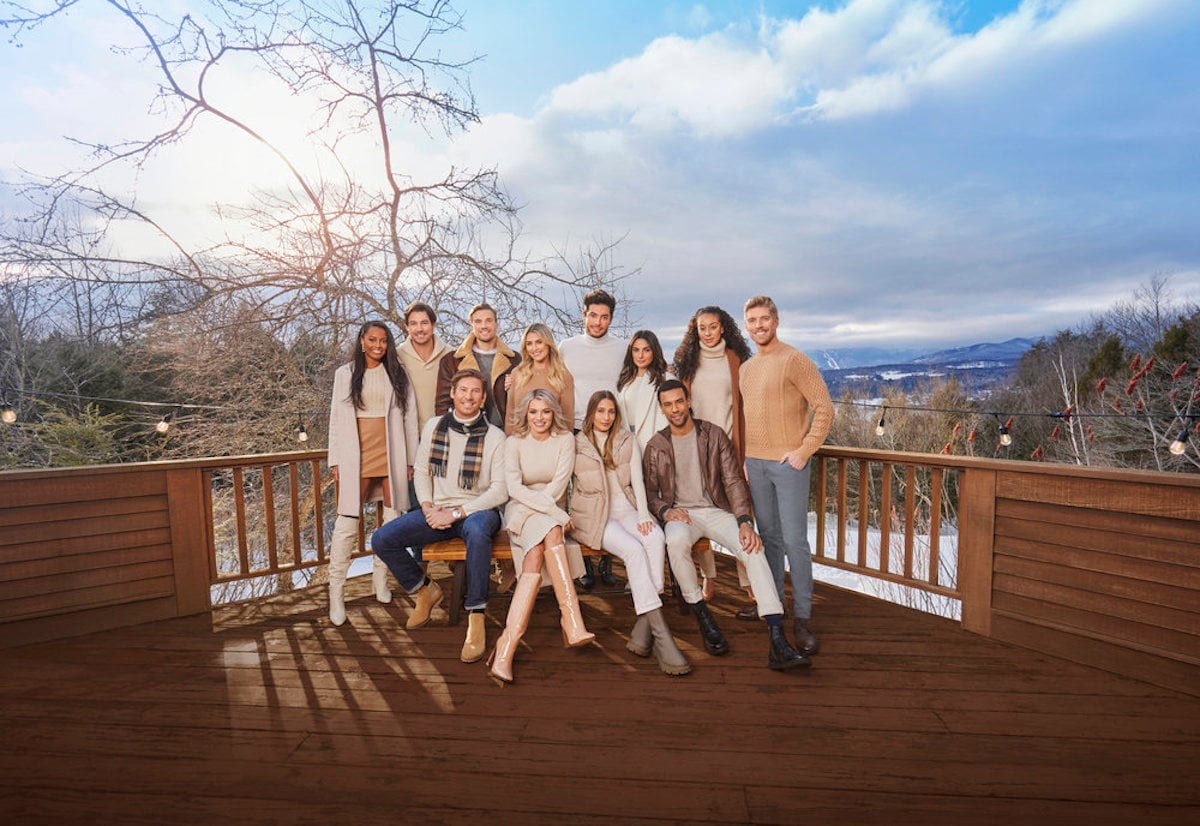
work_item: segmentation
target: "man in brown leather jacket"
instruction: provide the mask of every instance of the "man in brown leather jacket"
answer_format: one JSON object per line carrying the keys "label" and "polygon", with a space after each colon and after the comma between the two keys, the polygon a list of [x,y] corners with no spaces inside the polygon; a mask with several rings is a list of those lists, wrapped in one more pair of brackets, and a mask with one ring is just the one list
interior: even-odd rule
{"label": "man in brown leather jacket", "polygon": [[658,400],[669,425],[654,435],[646,446],[643,459],[648,508],[663,523],[671,567],[684,598],[697,617],[705,649],[715,657],[728,652],[728,643],[704,601],[690,552],[695,541],[706,537],[732,550],[745,566],[757,601],[758,615],[767,623],[770,641],[768,665],[777,670],[809,666],[810,660],[790,646],[783,629],[783,613],[770,568],[762,551],[762,542],[753,526],[749,489],[730,439],[719,426],[691,417],[689,392],[681,382],[671,379],[659,385]]}

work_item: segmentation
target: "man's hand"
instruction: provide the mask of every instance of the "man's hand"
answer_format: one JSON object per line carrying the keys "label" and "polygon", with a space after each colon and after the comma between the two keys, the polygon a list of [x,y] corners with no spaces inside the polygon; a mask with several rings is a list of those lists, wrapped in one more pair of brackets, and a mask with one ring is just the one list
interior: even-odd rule
{"label": "man's hand", "polygon": [[684,523],[690,525],[692,521],[686,509],[676,507],[668,509],[664,514],[664,521],[675,521]]}
{"label": "man's hand", "polygon": [[786,463],[796,470],[799,471],[803,470],[807,464],[807,459],[802,459],[801,454],[799,449],[785,453],[780,460],[780,464]]}
{"label": "man's hand", "polygon": [[748,553],[757,553],[761,551],[763,546],[761,539],[750,523],[744,522],[739,527],[739,537],[742,549]]}

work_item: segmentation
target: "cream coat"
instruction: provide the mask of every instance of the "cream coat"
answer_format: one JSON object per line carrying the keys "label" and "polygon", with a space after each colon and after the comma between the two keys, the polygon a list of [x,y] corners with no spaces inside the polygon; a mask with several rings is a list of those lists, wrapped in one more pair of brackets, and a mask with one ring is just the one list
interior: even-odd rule
{"label": "cream coat", "polygon": [[[349,397],[353,364],[348,363],[336,369],[330,410],[327,465],[339,468],[337,511],[338,515],[359,516],[363,505],[360,499],[360,471],[361,463],[355,409]],[[408,469],[415,461],[419,436],[415,396],[410,380],[403,410],[396,404],[395,395],[389,391],[386,415],[386,429],[389,478],[393,509],[400,513],[408,510]]]}
{"label": "cream coat", "polygon": [[[575,436],[576,451],[572,494],[570,504],[571,517],[574,525],[572,536],[578,541],[591,548],[601,548],[603,535],[609,517],[610,507],[605,468],[599,451],[582,432]],[[641,521],[653,521],[648,509],[644,486],[641,454],[635,437],[629,431],[622,429],[616,433],[613,454],[618,479],[629,503],[637,510]]]}

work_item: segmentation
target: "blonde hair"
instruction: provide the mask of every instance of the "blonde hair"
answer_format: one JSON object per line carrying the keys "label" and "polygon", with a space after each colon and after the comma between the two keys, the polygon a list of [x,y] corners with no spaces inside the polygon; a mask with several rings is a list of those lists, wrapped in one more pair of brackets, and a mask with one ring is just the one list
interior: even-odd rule
{"label": "blonde hair", "polygon": [[744,314],[749,312],[752,309],[761,307],[767,309],[771,316],[775,318],[779,317],[778,309],[774,301],[770,297],[763,295],[756,295],[747,300],[744,306]]}
{"label": "blonde hair", "polygon": [[563,413],[562,408],[557,398],[547,390],[539,388],[529,392],[521,401],[517,409],[516,420],[513,430],[512,437],[526,437],[530,431],[528,421],[528,409],[533,401],[538,400],[546,403],[551,409],[554,415],[553,423],[551,429],[551,436],[569,432],[570,428]]}
{"label": "blonde hair", "polygon": [[562,394],[568,373],[566,366],[559,352],[552,332],[544,323],[536,322],[529,325],[522,335],[520,347],[521,360],[513,371],[513,388],[519,388],[525,385],[531,380],[534,368],[533,360],[529,356],[527,348],[527,339],[531,333],[539,336],[547,346],[548,356],[547,380],[558,394]]}

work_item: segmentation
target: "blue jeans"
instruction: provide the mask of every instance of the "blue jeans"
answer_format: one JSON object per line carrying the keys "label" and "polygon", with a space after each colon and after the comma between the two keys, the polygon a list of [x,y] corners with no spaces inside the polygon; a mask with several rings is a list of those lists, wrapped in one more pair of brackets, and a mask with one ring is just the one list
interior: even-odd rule
{"label": "blue jeans", "polygon": [[501,522],[499,513],[495,509],[473,513],[444,530],[436,530],[429,526],[421,509],[405,513],[374,531],[371,540],[372,549],[386,564],[402,587],[410,594],[419,589],[424,582],[425,574],[418,563],[409,552],[408,548],[454,538],[462,538],[466,545],[466,594],[465,607],[469,610],[486,608],[491,565],[492,538],[499,529]]}
{"label": "blue jeans", "polygon": [[785,563],[792,576],[794,618],[805,619],[811,618],[813,581],[811,553],[807,525],[810,479],[810,463],[799,472],[786,463],[747,457],[745,464],[755,512],[757,530],[763,541],[765,554],[773,575],[780,600],[784,598]]}
{"label": "blue jeans", "polygon": [[[407,484],[409,501],[409,511],[422,509],[418,501],[413,480],[409,480]],[[408,546],[416,562],[422,562],[422,546]]]}

